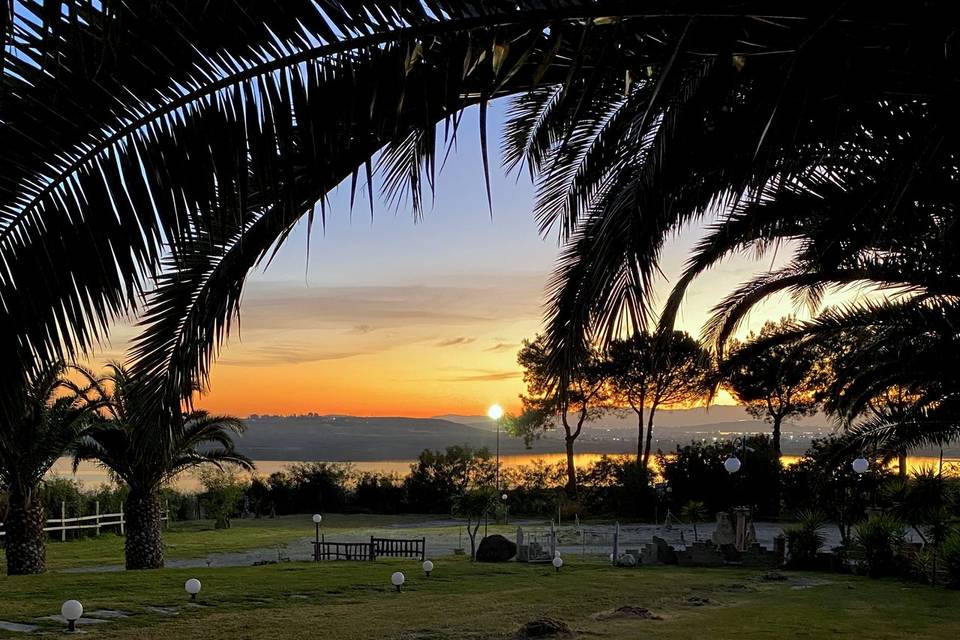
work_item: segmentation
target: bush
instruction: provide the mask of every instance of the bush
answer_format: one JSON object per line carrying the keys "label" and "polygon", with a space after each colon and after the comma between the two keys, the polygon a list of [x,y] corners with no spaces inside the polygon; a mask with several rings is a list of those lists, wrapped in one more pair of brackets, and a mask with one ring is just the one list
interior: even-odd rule
{"label": "bush", "polygon": [[784,528],[788,557],[788,566],[797,569],[811,569],[816,568],[817,555],[823,546],[825,538],[821,531],[825,523],[825,519],[822,513],[815,511],[805,511],[797,514],[798,523]]}
{"label": "bush", "polygon": [[245,485],[237,478],[236,474],[230,471],[217,469],[201,469],[197,474],[205,491],[200,497],[201,502],[206,510],[208,516],[215,520],[215,528],[220,529],[230,528],[230,521],[237,513],[243,503]]}
{"label": "bush", "polygon": [[942,569],[946,577],[947,586],[956,589],[960,589],[960,533],[954,533],[946,539],[941,548],[942,562]]}
{"label": "bush", "polygon": [[863,555],[863,560],[867,573],[871,577],[880,577],[893,575],[897,573],[899,556],[901,551],[904,539],[904,527],[903,522],[891,516],[882,515],[872,517],[858,525],[855,538],[856,544],[859,550]]}

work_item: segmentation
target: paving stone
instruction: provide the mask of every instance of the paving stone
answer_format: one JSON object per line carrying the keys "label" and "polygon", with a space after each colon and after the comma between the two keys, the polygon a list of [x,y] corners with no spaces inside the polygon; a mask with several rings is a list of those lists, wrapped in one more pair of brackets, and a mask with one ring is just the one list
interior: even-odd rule
{"label": "paving stone", "polygon": [[38,626],[34,625],[0,620],[0,630],[15,632],[29,633],[37,630]]}

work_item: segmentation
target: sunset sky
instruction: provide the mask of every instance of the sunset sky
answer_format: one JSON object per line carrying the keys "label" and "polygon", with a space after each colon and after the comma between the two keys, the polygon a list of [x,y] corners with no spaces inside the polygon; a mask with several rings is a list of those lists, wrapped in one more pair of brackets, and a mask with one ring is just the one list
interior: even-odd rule
{"label": "sunset sky", "polygon": [[[367,202],[361,195],[351,215],[347,185],[330,197],[326,226],[315,224],[308,263],[306,224],[295,231],[269,267],[254,274],[248,282],[241,309],[240,331],[234,333],[214,367],[211,392],[200,403],[207,409],[244,416],[254,413],[291,414],[311,412],[387,416],[430,416],[448,413],[480,414],[494,401],[515,409],[523,387],[515,357],[520,341],[535,335],[541,325],[546,280],[558,252],[557,237],[540,238],[532,214],[533,188],[527,175],[503,177],[498,155],[492,158],[494,217],[487,210],[475,113],[464,115],[458,146],[439,177],[435,204],[417,224],[404,206],[395,212],[377,200],[372,223]],[[697,335],[712,306],[738,282],[785,256],[783,251],[758,263],[748,257],[732,259],[700,278],[690,290],[678,326]],[[677,274],[701,229],[694,228],[676,238],[665,252],[663,268],[669,279]],[[794,311],[788,297],[780,297],[753,313],[749,327]],[[105,357],[119,357],[133,329],[120,326]],[[502,101],[491,107],[491,139],[497,141],[506,103]],[[657,290],[664,295],[670,289],[666,279]]]}

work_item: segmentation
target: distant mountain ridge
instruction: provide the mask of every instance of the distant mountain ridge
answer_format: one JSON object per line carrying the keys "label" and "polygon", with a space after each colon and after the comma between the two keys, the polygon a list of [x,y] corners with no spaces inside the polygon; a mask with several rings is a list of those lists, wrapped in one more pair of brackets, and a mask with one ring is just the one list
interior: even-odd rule
{"label": "distant mountain ridge", "polygon": [[[468,445],[476,448],[485,447],[494,452],[496,444],[495,422],[483,416],[440,416],[432,418],[385,417],[364,417],[337,415],[258,416],[246,419],[247,430],[237,441],[238,450],[256,460],[326,461],[346,461],[409,460],[417,457],[423,449],[441,450],[452,445]],[[695,439],[721,437],[734,433],[768,432],[769,425],[753,419],[739,407],[714,407],[708,412],[698,409],[658,412],[656,438],[658,446],[667,450]],[[628,454],[636,451],[636,422],[632,415],[606,417],[587,426],[578,440],[577,451],[584,453]],[[532,455],[564,452],[561,432],[553,431],[533,443],[531,449],[526,449],[521,439],[501,434],[500,447],[501,455]],[[816,426],[791,425],[785,428],[785,436],[794,431],[817,432]]]}

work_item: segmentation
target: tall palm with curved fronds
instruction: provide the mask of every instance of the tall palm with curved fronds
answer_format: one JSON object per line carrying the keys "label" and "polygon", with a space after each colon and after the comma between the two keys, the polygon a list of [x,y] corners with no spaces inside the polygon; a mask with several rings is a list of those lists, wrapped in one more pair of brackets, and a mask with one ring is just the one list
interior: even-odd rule
{"label": "tall palm with curved fronds", "polygon": [[228,416],[214,416],[199,410],[157,418],[156,422],[142,421],[150,413],[139,406],[144,397],[138,381],[121,365],[112,364],[105,379],[112,387],[107,403],[107,417],[88,429],[73,447],[74,467],[82,460],[94,460],[128,485],[130,491],[124,503],[126,523],[125,556],[127,569],[159,568],[163,566],[164,551],[162,539],[159,491],[163,484],[181,472],[198,466],[231,464],[252,470],[253,462],[235,450],[233,436],[242,432],[243,424],[239,419]]}
{"label": "tall palm with curved fronds", "polygon": [[[462,108],[478,103],[483,126],[489,99],[519,94],[505,139],[508,162],[525,162],[538,181],[538,211],[543,229],[558,228],[565,247],[550,288],[547,334],[556,377],[574,369],[594,341],[609,338],[625,320],[634,332],[650,321],[651,285],[665,239],[686,223],[720,209],[718,229],[690,277],[731,251],[768,246],[786,237],[805,237],[805,218],[789,208],[752,206],[797,195],[811,200],[821,186],[836,186],[846,205],[822,213],[836,229],[880,211],[884,220],[906,221],[918,202],[936,204],[920,187],[924,181],[956,173],[956,22],[949,2],[930,2],[921,7],[854,2],[833,6],[782,2],[772,14],[767,3],[672,3],[667,10],[612,0],[485,1],[232,3],[221,21],[187,0],[157,2],[149,15],[122,2],[17,3],[4,60],[4,109],[0,139],[10,152],[0,163],[0,283],[2,348],[13,362],[26,345],[42,353],[83,351],[155,280],[134,367],[150,381],[150,396],[170,412],[205,378],[209,363],[235,312],[246,275],[302,217],[323,213],[323,196],[341,180],[372,172],[371,156],[380,151],[388,192],[409,184],[416,209],[423,182],[432,185],[438,122],[446,121],[453,138]],[[38,279],[50,284],[38,292],[23,285]],[[110,267],[88,264],[93,251]]]}
{"label": "tall palm with curved fronds", "polygon": [[[68,451],[89,426],[94,413],[102,404],[97,391],[98,383],[89,372],[77,367],[69,367],[62,363],[49,363],[39,368],[18,399],[20,414],[13,419],[0,419],[0,485],[6,489],[8,506],[4,525],[7,571],[8,575],[42,573],[45,569],[45,514],[39,491],[42,479],[57,459]],[[72,372],[79,382],[68,377]]]}

